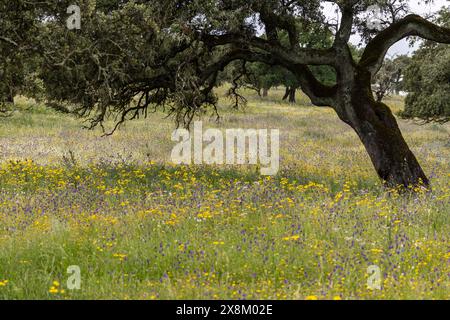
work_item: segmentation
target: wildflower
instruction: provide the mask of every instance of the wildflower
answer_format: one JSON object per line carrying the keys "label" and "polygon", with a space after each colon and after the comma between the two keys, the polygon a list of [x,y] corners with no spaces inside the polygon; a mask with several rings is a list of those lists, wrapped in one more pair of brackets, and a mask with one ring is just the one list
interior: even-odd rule
{"label": "wildflower", "polygon": [[166,225],[172,225],[172,226],[177,224],[178,220],[178,218],[177,214],[173,213],[170,215],[170,219],[165,222]]}
{"label": "wildflower", "polygon": [[52,286],[49,290],[48,292],[52,294],[55,294],[59,292],[59,290],[54,286]]}
{"label": "wildflower", "polygon": [[285,241],[295,241],[300,239],[300,236],[298,235],[293,235],[295,236],[291,236],[285,237],[282,239]]}
{"label": "wildflower", "polygon": [[308,296],[304,299],[307,300],[318,300],[318,297],[314,295],[309,295],[311,296]]}
{"label": "wildflower", "polygon": [[118,260],[120,261],[124,261],[127,257],[127,255],[126,254],[116,253],[112,255],[114,256],[113,257],[120,259]]}
{"label": "wildflower", "polygon": [[212,218],[212,215],[210,211],[206,211],[199,213],[197,216],[198,218],[203,219],[208,219]]}

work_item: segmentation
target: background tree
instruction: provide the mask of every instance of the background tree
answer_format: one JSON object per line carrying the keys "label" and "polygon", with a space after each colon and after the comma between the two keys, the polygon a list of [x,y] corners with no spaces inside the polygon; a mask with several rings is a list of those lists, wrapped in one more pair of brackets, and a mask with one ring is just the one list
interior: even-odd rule
{"label": "background tree", "polygon": [[[268,91],[273,87],[281,85],[283,81],[282,75],[282,71],[279,67],[266,65],[267,64],[256,62],[248,64],[247,69],[247,73],[243,80],[247,86],[253,89],[257,92],[260,97],[268,97]],[[238,67],[235,71],[239,74],[242,70]]]}
{"label": "background tree", "polygon": [[[375,101],[371,89],[372,80],[380,68],[387,52],[394,43],[409,36],[416,36],[435,42],[450,44],[450,30],[428,21],[417,15],[408,15],[403,0],[338,0],[334,1],[236,0],[188,0],[124,1],[109,9],[96,10],[96,1],[78,1],[82,7],[83,25],[81,30],[68,32],[60,19],[67,8],[65,1],[34,4],[46,10],[39,42],[45,62],[40,70],[48,99],[58,103],[75,105],[79,115],[91,117],[91,126],[101,125],[110,113],[117,116],[117,127],[123,122],[146,114],[149,109],[160,107],[173,116],[178,124],[189,125],[195,116],[205,112],[209,108],[216,109],[217,98],[213,91],[220,73],[226,66],[235,61],[241,61],[243,66],[253,61],[284,68],[293,74],[304,92],[316,106],[333,108],[341,120],[353,128],[363,143],[379,176],[391,186],[425,184],[429,182],[418,162],[406,143],[391,111],[385,104]],[[319,25],[329,27],[333,34],[332,44],[322,48],[302,47],[300,38],[309,27]],[[378,4],[389,18],[375,31],[365,15],[369,7]],[[355,61],[349,44],[351,35],[359,29],[366,43],[360,61]],[[340,23],[332,25],[323,13],[322,5],[333,1],[339,8],[341,15]],[[312,71],[317,67],[333,68],[336,78],[333,84],[322,83]],[[288,33],[288,43],[283,43],[280,38],[282,32]],[[238,88],[234,87],[231,93],[238,97]],[[265,31],[266,37],[259,36],[261,28]],[[21,17],[37,21],[36,17]]]}
{"label": "background tree", "polygon": [[403,78],[407,68],[410,62],[410,58],[406,55],[402,55],[392,59],[388,58],[384,61],[383,65],[379,71],[376,75],[373,80],[373,89],[377,102],[381,102],[386,96],[393,93],[398,94],[402,90],[403,84]]}
{"label": "background tree", "polygon": [[283,101],[288,100],[290,104],[291,103],[296,103],[296,92],[300,86],[300,84],[298,80],[293,73],[289,71],[282,68],[280,68],[278,72],[279,72],[279,77],[282,79],[281,84],[285,86],[286,90],[284,95],[282,99]]}
{"label": "background tree", "polygon": [[[42,81],[39,77],[41,72],[40,68],[43,62],[44,47],[41,41],[46,27],[46,21],[51,19],[55,22],[63,23],[66,15],[65,11],[56,10],[57,6],[54,1],[16,1],[0,0],[0,113],[7,113],[11,111],[15,95],[22,94],[37,99],[43,99],[43,86]],[[69,5],[70,1],[64,2],[60,1],[59,6]]]}
{"label": "background tree", "polygon": [[[427,41],[413,55],[411,65],[406,70],[404,82],[405,86],[405,90],[409,92],[405,102],[405,109],[400,115],[406,118],[417,118],[428,122],[433,121],[442,122],[446,122],[450,120],[450,47]],[[450,13],[447,11],[442,11],[438,21],[450,27]]]}
{"label": "background tree", "polygon": [[37,15],[34,6],[31,6],[24,2],[9,1],[1,0],[0,3],[0,97],[0,113],[6,113],[14,102],[14,96],[24,89],[28,74],[32,63],[30,52],[33,49],[30,40],[34,31],[36,31],[35,18]]}

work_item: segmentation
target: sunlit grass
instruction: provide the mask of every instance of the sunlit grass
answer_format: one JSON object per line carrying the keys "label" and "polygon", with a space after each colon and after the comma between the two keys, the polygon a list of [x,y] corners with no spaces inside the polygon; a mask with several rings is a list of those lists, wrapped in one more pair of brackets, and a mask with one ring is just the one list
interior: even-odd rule
{"label": "sunlit grass", "polygon": [[[256,167],[177,167],[170,164],[172,122],[161,113],[152,114],[149,119],[129,122],[112,137],[101,137],[101,130],[82,130],[80,120],[69,118],[36,106],[28,111],[29,102],[19,99],[19,111],[11,118],[0,120],[0,298],[24,299],[132,298],[143,299],[301,299],[316,297],[320,299],[433,299],[449,297],[450,258],[449,254],[450,170],[449,126],[419,126],[413,123],[400,121],[402,131],[432,181],[434,191],[404,197],[382,189],[362,145],[350,128],[340,122],[332,110],[309,107],[304,97],[297,98],[302,104],[291,105],[278,102],[282,89],[271,93],[271,99],[261,100],[251,93],[247,108],[236,113],[227,109],[225,99],[221,101],[222,120],[217,124],[210,116],[204,118],[208,126],[224,128],[272,128],[281,130],[281,171],[277,177],[261,177]],[[367,288],[367,268],[370,264],[379,266],[382,272],[382,291]],[[66,268],[77,264],[81,269],[81,290],[68,290]],[[401,100],[392,100],[393,109],[401,108]]]}

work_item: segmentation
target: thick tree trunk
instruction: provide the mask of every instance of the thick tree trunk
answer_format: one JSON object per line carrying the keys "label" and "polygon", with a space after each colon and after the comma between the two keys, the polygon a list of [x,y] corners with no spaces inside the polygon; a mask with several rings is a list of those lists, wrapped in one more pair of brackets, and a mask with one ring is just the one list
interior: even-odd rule
{"label": "thick tree trunk", "polygon": [[267,88],[263,88],[263,92],[262,95],[264,98],[268,96],[268,93],[269,89]]}
{"label": "thick tree trunk", "polygon": [[380,178],[385,181],[388,187],[394,187],[401,186],[405,187],[412,186],[429,186],[429,181],[413,153],[409,148],[402,135],[395,118],[390,109],[383,103],[374,101],[372,97],[367,94],[367,90],[355,90],[352,96],[351,101],[343,106],[345,110],[345,116],[341,118],[353,128],[359,136],[365,147]]}

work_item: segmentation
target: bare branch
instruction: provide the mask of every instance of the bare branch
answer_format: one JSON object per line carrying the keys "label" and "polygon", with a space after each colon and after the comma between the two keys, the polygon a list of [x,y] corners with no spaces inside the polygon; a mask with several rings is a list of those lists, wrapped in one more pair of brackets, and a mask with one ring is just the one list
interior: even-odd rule
{"label": "bare branch", "polygon": [[3,41],[12,45],[16,47],[18,47],[18,44],[16,42],[9,38],[2,36],[0,36],[0,41]]}

